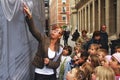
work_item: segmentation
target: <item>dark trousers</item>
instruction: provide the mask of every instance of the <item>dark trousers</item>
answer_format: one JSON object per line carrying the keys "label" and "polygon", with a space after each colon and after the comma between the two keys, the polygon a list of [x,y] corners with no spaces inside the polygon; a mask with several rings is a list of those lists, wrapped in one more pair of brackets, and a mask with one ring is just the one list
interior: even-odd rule
{"label": "dark trousers", "polygon": [[35,75],[34,80],[57,80],[56,77],[56,75],[55,74],[51,75],[47,75],[39,74],[35,73]]}

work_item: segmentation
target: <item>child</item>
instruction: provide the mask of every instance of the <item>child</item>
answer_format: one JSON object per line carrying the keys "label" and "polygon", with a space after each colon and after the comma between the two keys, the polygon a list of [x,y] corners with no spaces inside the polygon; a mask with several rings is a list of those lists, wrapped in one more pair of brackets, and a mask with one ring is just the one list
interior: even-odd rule
{"label": "child", "polygon": [[65,46],[63,49],[61,59],[60,67],[58,68],[59,80],[63,80],[64,76],[64,71],[66,66],[67,65],[65,64],[71,60],[70,54],[71,56],[72,51],[72,47],[70,46]]}
{"label": "child", "polygon": [[98,44],[91,44],[88,50],[88,53],[91,55],[96,55],[97,54],[97,50],[100,48]]}
{"label": "child", "polygon": [[105,57],[108,53],[106,49],[98,49],[97,51],[97,55],[100,61],[101,66],[102,64],[102,63],[105,58]]}
{"label": "child", "polygon": [[[73,59],[72,58],[70,65],[71,63],[71,68],[78,67],[82,65],[84,63],[85,63],[89,55],[85,50],[84,52],[82,52],[80,57],[78,57],[75,55]],[[76,57],[77,57],[77,58],[76,59]]]}
{"label": "child", "polygon": [[80,57],[81,53],[81,49],[80,46],[75,46],[74,49],[74,51],[72,55],[71,54],[71,58],[75,58],[73,57],[76,56]]}
{"label": "child", "polygon": [[96,67],[92,75],[91,80],[115,80],[115,75],[113,70],[111,69],[113,68],[103,66],[100,66]]}
{"label": "child", "polygon": [[117,45],[115,48],[115,52],[116,52],[120,53],[120,45]]}
{"label": "child", "polygon": [[73,68],[72,70],[68,72],[66,76],[66,80],[82,80],[86,77],[84,77],[84,72],[82,71],[78,68]]}
{"label": "child", "polygon": [[110,65],[110,66],[114,71],[116,76],[116,80],[119,80],[120,78],[120,53],[114,53],[111,58]]}
{"label": "child", "polygon": [[87,31],[86,30],[82,30],[82,32],[81,36],[77,39],[76,44],[77,45],[79,45],[83,50],[84,47],[85,42],[86,43],[90,40],[88,36],[87,35]]}
{"label": "child", "polygon": [[100,66],[100,62],[98,56],[96,55],[89,55],[89,56],[87,60],[88,63],[94,68],[98,66]]}
{"label": "child", "polygon": [[86,62],[81,66],[80,65],[80,70],[82,70],[84,72],[85,76],[85,80],[90,80],[91,74],[93,71],[93,67],[89,64]]}
{"label": "child", "polygon": [[103,48],[105,45],[102,43],[105,41],[102,41],[100,33],[100,31],[94,31],[93,34],[92,39],[87,42],[84,46],[84,49],[87,50],[88,50],[88,49],[91,44],[97,44],[101,47],[99,48]]}
{"label": "child", "polygon": [[101,61],[101,65],[107,67],[111,66],[109,64],[111,59],[111,55],[106,55],[108,56],[105,56],[104,60]]}
{"label": "child", "polygon": [[67,63],[67,65],[65,69],[65,74],[69,73],[67,72],[69,71],[76,67],[78,67],[82,65],[84,63],[85,63],[88,57],[88,53],[86,52],[82,52],[82,53],[79,59],[76,61],[71,60],[71,61]]}

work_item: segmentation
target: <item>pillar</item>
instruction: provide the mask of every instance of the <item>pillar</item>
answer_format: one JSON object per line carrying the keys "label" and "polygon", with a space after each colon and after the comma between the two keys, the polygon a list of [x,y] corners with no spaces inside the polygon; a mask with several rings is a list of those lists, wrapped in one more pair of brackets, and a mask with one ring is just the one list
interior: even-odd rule
{"label": "pillar", "polygon": [[117,36],[120,32],[120,0],[117,0]]}
{"label": "pillar", "polygon": [[98,25],[100,31],[101,23],[101,0],[98,0]]}
{"label": "pillar", "polygon": [[105,17],[106,15],[105,19],[107,28],[108,35],[109,33],[109,0],[105,0]]}
{"label": "pillar", "polygon": [[93,3],[92,1],[93,9],[92,7],[93,11],[93,31],[91,32],[94,32],[95,28],[95,1],[93,0]]}
{"label": "pillar", "polygon": [[85,7],[85,30],[87,30],[87,7]]}
{"label": "pillar", "polygon": [[88,31],[90,34],[90,4],[88,4]]}

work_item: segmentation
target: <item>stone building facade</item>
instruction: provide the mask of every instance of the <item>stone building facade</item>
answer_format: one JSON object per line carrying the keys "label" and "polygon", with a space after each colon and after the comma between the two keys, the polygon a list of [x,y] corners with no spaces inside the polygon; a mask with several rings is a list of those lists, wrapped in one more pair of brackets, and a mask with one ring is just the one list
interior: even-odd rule
{"label": "stone building facade", "polygon": [[120,32],[120,25],[119,27],[120,23],[120,0],[74,0],[76,1],[75,3],[75,7],[77,11],[77,18],[78,18],[77,20],[78,30],[81,31],[84,29],[88,31],[90,33],[91,33],[96,30],[100,30],[101,25],[105,24],[107,27],[107,31],[109,35],[109,36],[113,36],[113,35],[117,36]]}
{"label": "stone building facade", "polygon": [[78,20],[77,22],[77,11],[75,7],[75,0],[70,0],[70,22],[71,32],[72,34],[75,30],[76,28],[77,30],[78,25],[77,24]]}

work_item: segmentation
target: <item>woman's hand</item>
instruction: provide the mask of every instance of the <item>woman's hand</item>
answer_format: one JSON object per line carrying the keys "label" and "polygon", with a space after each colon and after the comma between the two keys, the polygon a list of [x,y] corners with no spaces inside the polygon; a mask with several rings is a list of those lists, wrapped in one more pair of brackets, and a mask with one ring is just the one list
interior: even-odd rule
{"label": "woman's hand", "polygon": [[32,17],[32,15],[28,6],[24,3],[23,6],[24,13],[28,16],[29,19],[33,18]]}
{"label": "woman's hand", "polygon": [[49,59],[48,58],[44,58],[44,64],[47,65],[49,63]]}

